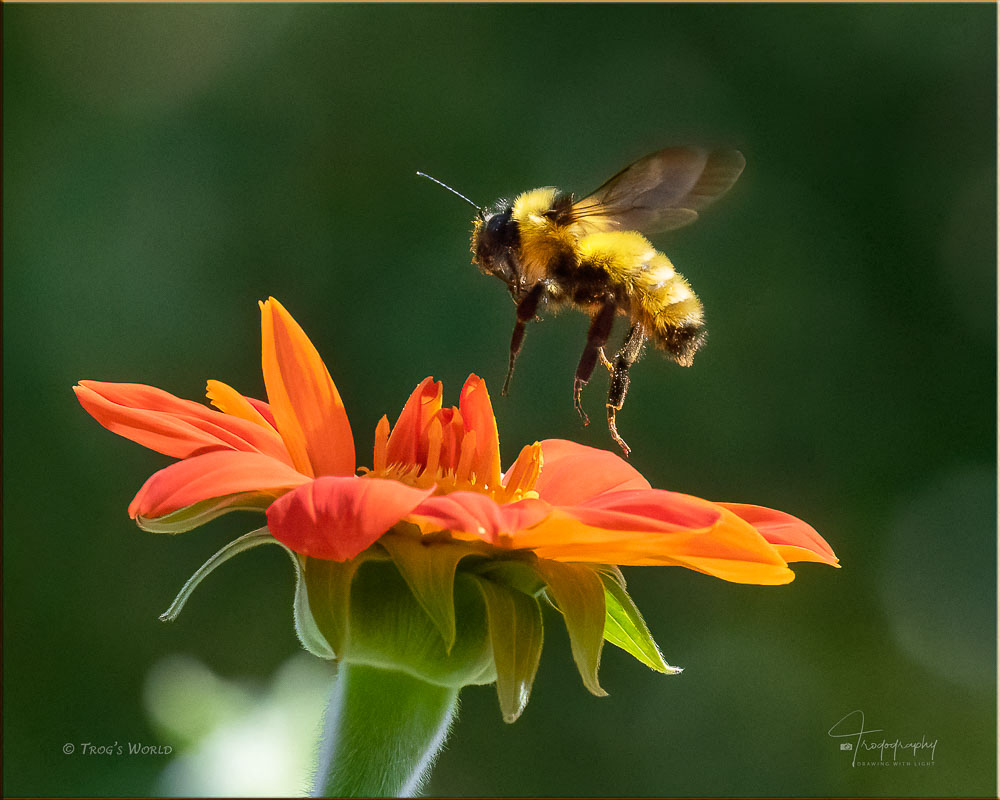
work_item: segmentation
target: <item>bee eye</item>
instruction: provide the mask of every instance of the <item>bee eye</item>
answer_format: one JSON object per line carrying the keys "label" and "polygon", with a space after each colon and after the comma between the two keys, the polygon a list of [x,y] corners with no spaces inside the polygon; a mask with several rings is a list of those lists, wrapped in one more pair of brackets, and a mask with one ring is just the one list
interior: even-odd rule
{"label": "bee eye", "polygon": [[491,240],[499,247],[511,246],[516,241],[516,228],[512,221],[512,208],[508,207],[501,212],[491,215],[488,219],[486,225],[486,231]]}

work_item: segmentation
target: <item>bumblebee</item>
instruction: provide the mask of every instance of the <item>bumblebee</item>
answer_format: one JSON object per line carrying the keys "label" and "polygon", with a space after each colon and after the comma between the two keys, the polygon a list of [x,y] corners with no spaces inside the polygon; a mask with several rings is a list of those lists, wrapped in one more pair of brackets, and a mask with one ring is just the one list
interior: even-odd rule
{"label": "bumblebee", "polygon": [[[679,228],[696,220],[700,210],[730,189],[744,169],[745,159],[739,151],[681,147],[663,149],[634,162],[581,200],[550,186],[521,193],[511,202],[502,199],[492,208],[480,208],[462,195],[458,195],[478,209],[471,238],[472,261],[485,273],[504,281],[516,304],[516,319],[510,345],[508,368],[502,394],[507,394],[529,321],[543,308],[576,307],[591,317],[586,343],[574,377],[573,403],[586,425],[590,422],[581,405],[581,394],[599,359],[611,374],[606,410],[610,434],[627,456],[631,450],[617,431],[616,413],[622,409],[629,386],[629,371],[649,341],[682,367],[691,365],[706,336],[702,303],[671,261],[643,235]],[[631,325],[618,351],[610,360],[604,352],[616,315],[627,316]]]}

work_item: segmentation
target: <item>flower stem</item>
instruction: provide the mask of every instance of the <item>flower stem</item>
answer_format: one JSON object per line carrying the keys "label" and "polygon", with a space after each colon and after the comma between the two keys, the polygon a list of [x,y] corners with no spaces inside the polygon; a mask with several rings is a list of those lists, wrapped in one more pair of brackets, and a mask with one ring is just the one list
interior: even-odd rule
{"label": "flower stem", "polygon": [[458,690],[428,683],[403,672],[364,665],[340,663],[328,709],[313,797],[402,797],[415,795],[422,786],[446,738],[457,707]]}

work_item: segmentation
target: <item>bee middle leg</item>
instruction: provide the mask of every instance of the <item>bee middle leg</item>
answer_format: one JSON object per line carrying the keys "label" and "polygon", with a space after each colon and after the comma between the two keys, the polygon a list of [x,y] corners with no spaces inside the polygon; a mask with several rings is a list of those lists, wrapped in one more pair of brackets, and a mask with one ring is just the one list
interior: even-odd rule
{"label": "bee middle leg", "polygon": [[625,456],[629,455],[630,449],[626,442],[618,434],[616,422],[616,413],[622,409],[629,386],[630,380],[628,372],[630,367],[638,358],[646,341],[645,331],[643,326],[639,323],[634,323],[630,329],[621,348],[615,357],[609,389],[607,405],[608,426],[612,437],[621,448]]}
{"label": "bee middle leg", "polygon": [[582,407],[581,400],[582,389],[588,382],[592,375],[598,359],[598,355],[606,343],[611,331],[616,311],[616,307],[613,298],[607,298],[598,312],[593,316],[587,337],[587,341],[576,372],[574,382],[574,406],[583,419],[585,425],[589,425],[589,418]]}
{"label": "bee middle leg", "polygon": [[517,306],[515,326],[511,337],[508,371],[501,392],[502,397],[507,395],[514,370],[516,361],[521,349],[525,335],[526,323],[534,317],[545,288],[543,283],[539,282],[535,284],[519,302]]}

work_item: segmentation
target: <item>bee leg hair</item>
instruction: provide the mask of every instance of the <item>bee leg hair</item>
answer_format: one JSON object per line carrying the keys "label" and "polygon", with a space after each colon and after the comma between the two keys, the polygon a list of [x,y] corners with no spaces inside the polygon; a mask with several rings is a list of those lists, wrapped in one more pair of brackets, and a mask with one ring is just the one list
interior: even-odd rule
{"label": "bee leg hair", "polygon": [[630,454],[630,448],[618,433],[616,422],[616,412],[622,409],[629,386],[630,380],[628,372],[631,365],[638,359],[646,340],[645,332],[641,323],[634,323],[630,329],[622,346],[616,355],[610,383],[607,406],[608,426],[612,437],[621,448],[626,458]]}
{"label": "bee leg hair", "polygon": [[502,396],[507,396],[516,361],[521,349],[525,335],[526,323],[534,317],[545,288],[543,283],[539,282],[533,286],[517,305],[515,326],[511,338],[508,369],[501,393]]}
{"label": "bee leg hair", "polygon": [[593,315],[585,347],[576,371],[574,382],[574,406],[582,418],[585,426],[589,424],[589,419],[582,407],[581,400],[582,389],[588,382],[597,363],[598,353],[606,343],[611,331],[616,311],[616,306],[613,298],[608,297],[598,312]]}

